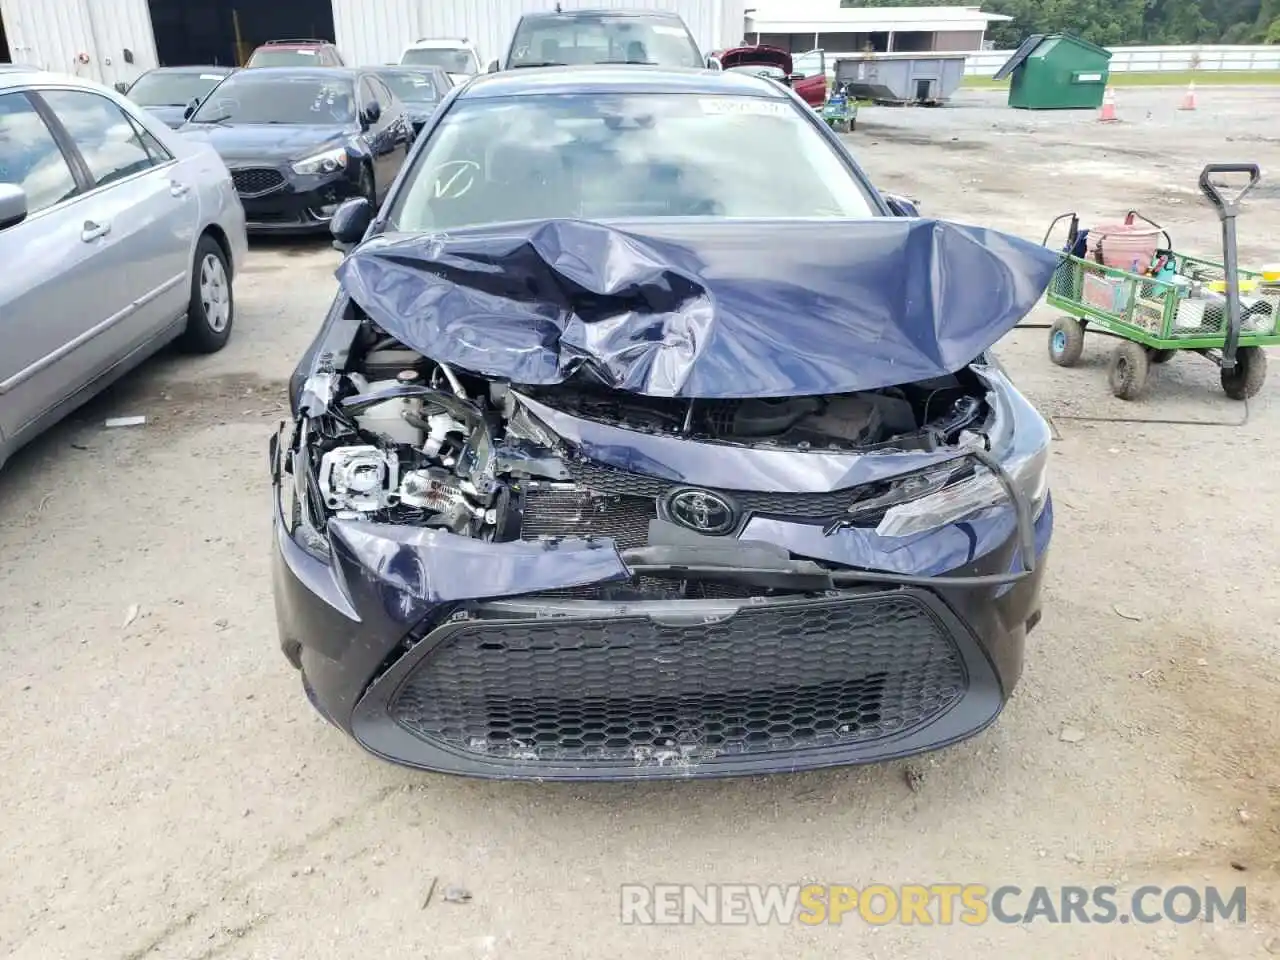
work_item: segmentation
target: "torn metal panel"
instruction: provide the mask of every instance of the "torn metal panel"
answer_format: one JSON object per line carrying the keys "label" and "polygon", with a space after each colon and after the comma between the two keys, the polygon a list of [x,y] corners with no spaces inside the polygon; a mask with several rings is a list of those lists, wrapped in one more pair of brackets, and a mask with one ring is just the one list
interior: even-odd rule
{"label": "torn metal panel", "polygon": [[395,590],[431,604],[478,597],[495,598],[628,578],[628,573],[611,540],[522,541],[499,543],[485,542],[439,530],[334,518],[328,523],[329,534],[340,556],[344,553],[355,563],[346,569],[366,573]]}

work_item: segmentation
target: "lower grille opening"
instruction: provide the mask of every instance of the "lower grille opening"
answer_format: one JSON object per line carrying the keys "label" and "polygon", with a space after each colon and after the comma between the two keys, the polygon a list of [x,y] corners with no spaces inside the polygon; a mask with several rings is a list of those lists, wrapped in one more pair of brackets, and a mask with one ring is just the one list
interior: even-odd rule
{"label": "lower grille opening", "polygon": [[835,748],[900,734],[938,717],[963,696],[967,681],[962,659],[944,628],[921,602],[907,596],[878,595],[740,606],[733,614],[710,622],[693,614],[677,621],[668,606],[654,616],[553,617],[511,621],[475,620],[456,627],[407,677],[389,706],[391,716],[412,734],[485,759],[646,766],[709,762],[717,758]]}

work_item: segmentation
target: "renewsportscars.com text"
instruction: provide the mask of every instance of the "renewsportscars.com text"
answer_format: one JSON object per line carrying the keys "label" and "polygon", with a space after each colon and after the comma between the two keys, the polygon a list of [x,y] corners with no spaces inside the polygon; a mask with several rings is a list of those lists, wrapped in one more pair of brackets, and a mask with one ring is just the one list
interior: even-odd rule
{"label": "renewsportscars.com text", "polygon": [[628,925],[731,924],[743,925],[792,924],[820,925],[845,923],[977,926],[993,922],[1007,924],[1138,924],[1210,922],[1243,923],[1246,919],[1246,888],[1142,885],[1126,893],[1113,886],[1030,886],[940,883],[905,885],[771,885],[731,884],[698,886],[677,884],[625,885],[621,888],[620,921]]}

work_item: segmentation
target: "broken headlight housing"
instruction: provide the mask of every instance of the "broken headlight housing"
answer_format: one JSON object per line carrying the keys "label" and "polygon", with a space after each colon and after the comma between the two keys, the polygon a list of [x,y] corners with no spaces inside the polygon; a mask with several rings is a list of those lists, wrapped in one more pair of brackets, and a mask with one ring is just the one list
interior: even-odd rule
{"label": "broken headlight housing", "polygon": [[[1048,495],[1047,471],[1050,454],[1051,433],[1047,421],[1015,390],[1007,384],[1004,389],[993,391],[988,398],[997,412],[988,440],[991,455],[1004,469],[1014,485],[1025,497],[1033,520],[1041,514]],[[959,522],[983,510],[1003,504],[1011,507],[1009,496],[999,478],[984,466],[975,464],[973,476],[886,510],[876,529],[877,534],[887,537],[908,537]],[[982,437],[972,436],[971,442],[985,443]],[[994,370],[989,376],[1004,377]]]}

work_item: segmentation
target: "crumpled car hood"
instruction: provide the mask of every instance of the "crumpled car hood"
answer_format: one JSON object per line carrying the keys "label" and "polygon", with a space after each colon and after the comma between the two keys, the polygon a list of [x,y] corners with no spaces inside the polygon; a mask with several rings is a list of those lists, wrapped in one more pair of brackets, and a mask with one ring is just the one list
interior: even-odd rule
{"label": "crumpled car hood", "polygon": [[728,398],[818,395],[876,389],[957,372],[1009,331],[1037,302],[1058,263],[1056,252],[998,231],[937,220],[878,217],[864,220],[753,221],[669,219],[614,225],[573,220],[553,220],[454,231],[447,235],[388,234],[367,240],[346,259],[336,274],[347,294],[387,333],[424,355],[471,372],[524,384],[552,384],[584,377],[614,389],[655,397]]}

